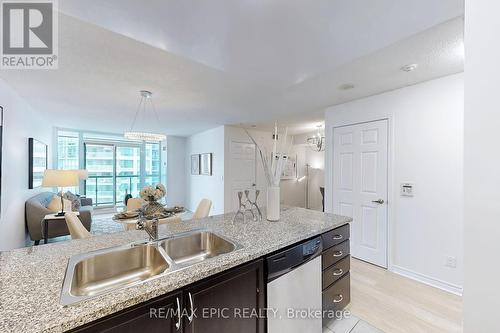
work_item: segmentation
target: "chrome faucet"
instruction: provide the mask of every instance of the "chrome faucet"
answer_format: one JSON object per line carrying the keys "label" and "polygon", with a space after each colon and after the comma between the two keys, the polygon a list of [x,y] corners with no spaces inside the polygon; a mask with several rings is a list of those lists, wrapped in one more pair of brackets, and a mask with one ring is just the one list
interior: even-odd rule
{"label": "chrome faucet", "polygon": [[150,241],[157,241],[159,237],[158,236],[158,219],[156,218],[149,220],[143,217],[142,217],[137,221],[136,228],[138,230],[144,230],[149,236]]}

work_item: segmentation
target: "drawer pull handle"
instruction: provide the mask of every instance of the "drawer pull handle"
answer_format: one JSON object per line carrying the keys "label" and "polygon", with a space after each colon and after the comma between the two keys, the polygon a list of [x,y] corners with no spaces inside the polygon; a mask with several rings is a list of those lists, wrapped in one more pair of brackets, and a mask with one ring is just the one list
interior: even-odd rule
{"label": "drawer pull handle", "polygon": [[175,325],[177,331],[178,330],[179,330],[181,326],[181,314],[180,303],[179,298],[176,298],[177,308],[177,313],[178,319]]}
{"label": "drawer pull handle", "polygon": [[191,324],[193,320],[194,316],[194,311],[192,295],[191,293],[188,293],[190,304],[190,309],[191,313],[192,314],[188,315],[188,319],[190,325]]}
{"label": "drawer pull handle", "polygon": [[333,254],[334,257],[339,257],[343,255],[343,251],[335,251]]}
{"label": "drawer pull handle", "polygon": [[343,296],[344,295],[340,294],[336,296],[337,297],[333,299],[334,304],[335,303],[339,303],[343,301]]}
{"label": "drawer pull handle", "polygon": [[343,235],[334,235],[333,238],[333,240],[339,240],[343,239]]}
{"label": "drawer pull handle", "polygon": [[339,276],[343,274],[344,273],[343,269],[336,269],[333,273],[334,276]]}

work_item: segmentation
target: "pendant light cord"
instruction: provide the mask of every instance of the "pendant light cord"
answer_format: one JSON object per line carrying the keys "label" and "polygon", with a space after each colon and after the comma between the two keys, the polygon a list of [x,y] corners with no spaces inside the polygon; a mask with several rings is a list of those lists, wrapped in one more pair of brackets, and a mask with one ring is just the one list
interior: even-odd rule
{"label": "pendant light cord", "polygon": [[141,97],[139,104],[137,108],[137,110],[134,117],[132,124],[130,128],[130,132],[132,132],[136,123],[137,119],[141,109],[141,106],[145,97]]}
{"label": "pendant light cord", "polygon": [[150,98],[150,102],[151,102],[152,109],[158,122],[159,123],[160,123],[160,119],[155,107],[154,103],[153,102],[152,98]]}
{"label": "pendant light cord", "polygon": [[153,112],[158,123],[160,122],[160,119],[158,113],[157,113],[155,105],[152,99],[152,97],[147,98],[142,96],[141,98],[131,126],[130,129],[131,133],[134,129],[134,125],[135,127],[140,111],[141,113],[141,106],[143,106],[144,110],[144,116],[146,116],[147,108],[147,101],[149,98]]}

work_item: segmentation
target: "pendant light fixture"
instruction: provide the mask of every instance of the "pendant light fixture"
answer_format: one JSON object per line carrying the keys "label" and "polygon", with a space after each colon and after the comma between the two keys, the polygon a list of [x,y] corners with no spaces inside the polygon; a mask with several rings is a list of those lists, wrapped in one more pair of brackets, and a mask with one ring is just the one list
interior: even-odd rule
{"label": "pendant light fixture", "polygon": [[307,139],[308,147],[317,152],[320,152],[325,150],[325,136],[321,134],[322,125],[318,125],[317,127],[318,129],[317,134],[311,137],[308,137]]}
{"label": "pendant light fixture", "polygon": [[152,100],[152,92],[144,90],[141,90],[140,93],[141,98],[136,113],[129,131],[125,132],[124,135],[125,138],[131,140],[136,140],[152,142],[157,142],[162,141],[166,139],[166,135],[136,130],[135,126],[140,113],[143,112],[143,117],[146,118],[146,111],[149,104],[156,118],[156,120],[159,124],[160,121]]}

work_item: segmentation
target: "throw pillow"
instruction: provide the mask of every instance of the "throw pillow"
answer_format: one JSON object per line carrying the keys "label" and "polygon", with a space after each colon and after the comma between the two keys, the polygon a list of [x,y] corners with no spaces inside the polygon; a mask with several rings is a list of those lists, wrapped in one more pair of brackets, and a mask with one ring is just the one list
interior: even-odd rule
{"label": "throw pillow", "polygon": [[81,202],[79,197],[72,193],[73,192],[67,191],[69,192],[65,192],[63,198],[69,200],[71,203],[71,210],[75,212],[80,210]]}
{"label": "throw pillow", "polygon": [[[47,209],[51,211],[52,212],[56,213],[61,211],[61,198],[62,197],[55,195],[47,207]],[[63,199],[64,205],[64,210],[67,211],[71,211],[71,201],[67,200],[68,199]]]}

